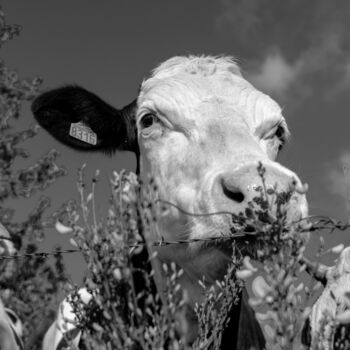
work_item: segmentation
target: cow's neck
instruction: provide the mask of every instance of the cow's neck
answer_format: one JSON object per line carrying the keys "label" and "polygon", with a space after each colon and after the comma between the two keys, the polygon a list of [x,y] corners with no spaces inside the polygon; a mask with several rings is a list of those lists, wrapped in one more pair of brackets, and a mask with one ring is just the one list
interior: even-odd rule
{"label": "cow's neck", "polygon": [[[196,302],[200,303],[204,301],[204,293],[202,288],[198,282],[205,276],[204,282],[208,287],[224,277],[231,259],[227,254],[215,247],[210,247],[205,249],[201,249],[200,245],[196,245],[178,244],[179,245],[164,246],[159,248],[149,248],[149,255],[153,255],[154,249],[158,252],[157,257],[151,259],[152,268],[155,272],[154,276],[156,286],[158,291],[162,291],[166,290],[166,277],[163,270],[163,264],[169,264],[174,261],[178,267],[185,270],[179,281],[182,287],[186,292],[189,303],[189,307],[186,313],[187,321],[190,327],[186,338],[189,342],[193,342],[197,336],[198,328],[198,321],[193,309]],[[233,305],[227,316],[229,319],[227,326],[222,335],[221,350],[247,350],[253,348],[259,350],[265,348],[265,340],[259,324],[255,318],[254,312],[248,302],[248,295],[244,288],[237,304]],[[181,232],[183,228],[183,224],[182,220],[173,223],[171,231]],[[169,227],[160,225],[161,233],[166,237],[173,237],[175,232],[168,232]],[[149,240],[158,240],[157,236],[147,237]],[[164,302],[166,302],[164,294],[160,293]]]}

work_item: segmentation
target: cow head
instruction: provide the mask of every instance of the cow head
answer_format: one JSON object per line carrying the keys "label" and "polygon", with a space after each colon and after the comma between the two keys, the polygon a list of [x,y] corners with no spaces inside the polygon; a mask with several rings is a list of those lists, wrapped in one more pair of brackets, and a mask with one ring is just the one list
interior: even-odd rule
{"label": "cow head", "polygon": [[[157,181],[161,198],[176,205],[170,207],[169,213],[161,224],[163,237],[168,240],[203,238],[230,234],[231,215],[190,216],[182,212],[205,214],[221,211],[239,214],[256,194],[254,188],[262,183],[256,168],[260,161],[266,170],[265,180],[268,187],[276,184],[280,191],[286,190],[294,183],[300,186],[300,181],[296,174],[279,164],[276,159],[289,134],[281,109],[271,98],[256,89],[243,78],[235,61],[228,57],[191,57],[175,57],[165,62],[153,71],[150,77],[143,81],[137,100],[120,111],[112,107],[93,94],[79,87],[69,86],[44,93],[33,102],[32,110],[39,123],[60,141],[76,149],[110,153],[116,150],[130,150],[140,156],[140,174],[151,173]],[[190,302],[198,301],[200,293],[197,281],[205,274],[207,281],[212,281],[223,276],[228,258],[226,249],[204,243],[159,249],[158,258],[160,262],[174,261],[184,269],[183,286],[188,289]],[[290,220],[299,219],[308,215],[305,195],[295,192],[288,205],[288,216]],[[85,136],[70,135],[71,125],[81,122],[90,128]]]}

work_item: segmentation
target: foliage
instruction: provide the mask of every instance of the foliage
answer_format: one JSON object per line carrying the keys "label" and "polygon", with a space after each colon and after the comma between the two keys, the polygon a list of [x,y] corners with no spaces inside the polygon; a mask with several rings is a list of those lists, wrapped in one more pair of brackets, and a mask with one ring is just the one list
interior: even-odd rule
{"label": "foliage", "polygon": [[[200,336],[192,347],[186,344],[184,336],[188,330],[186,325],[187,299],[177,279],[184,273],[173,263],[161,266],[167,281],[165,289],[161,295],[156,292],[153,280],[154,272],[149,263],[156,257],[156,253],[147,254],[151,246],[146,246],[143,236],[149,236],[149,231],[158,230],[157,222],[160,216],[165,214],[166,208],[156,200],[156,189],[153,182],[148,185],[141,186],[136,179],[135,174],[115,173],[112,181],[112,195],[107,218],[104,222],[96,222],[94,198],[96,179],[93,180],[91,193],[86,196],[82,170],[79,171],[80,179],[78,185],[81,196],[82,223],[78,224],[81,217],[78,206],[69,201],[57,214],[60,232],[73,233],[74,239],[70,241],[83,252],[88,269],[88,273],[85,279],[84,288],[94,296],[88,303],[80,301],[78,289],[72,293],[70,299],[74,309],[78,326],[84,330],[85,348],[90,349],[210,349],[220,342],[223,326],[227,321],[227,312],[236,301],[240,285],[235,282],[235,268],[230,268],[227,277],[217,285],[220,291],[216,294],[216,288],[206,289],[205,284],[201,283],[207,296],[205,304],[196,307],[196,313],[200,321],[199,332]],[[223,306],[218,313],[216,308],[219,303]],[[157,245],[168,244],[160,240]]]}
{"label": "foliage", "polygon": [[[261,164],[258,169],[262,184],[255,189],[257,193],[244,212],[232,216],[232,260],[225,278],[209,288],[204,282],[199,281],[206,296],[204,303],[197,305],[195,310],[198,321],[198,337],[193,344],[187,344],[183,336],[188,331],[186,321],[186,296],[176,279],[184,273],[173,264],[162,267],[168,279],[164,295],[157,295],[152,286],[153,271],[146,263],[140,272],[135,266],[135,257],[140,256],[143,261],[150,262],[155,255],[143,255],[147,246],[142,238],[158,228],[157,222],[162,215],[166,215],[167,206],[157,199],[156,188],[153,182],[147,185],[139,183],[134,174],[114,173],[110,206],[106,221],[97,221],[95,213],[95,189],[97,178],[93,179],[91,192],[87,196],[82,170],[80,170],[78,186],[81,197],[81,207],[70,202],[56,214],[61,232],[73,234],[72,244],[78,247],[84,254],[88,269],[84,287],[94,296],[89,302],[81,301],[77,289],[70,296],[77,317],[74,321],[84,334],[85,348],[90,349],[219,349],[223,330],[228,323],[228,310],[237,302],[239,293],[244,284],[251,285],[253,296],[249,301],[256,311],[256,316],[264,327],[270,349],[295,349],[299,347],[301,330],[311,311],[311,301],[322,284],[309,277],[309,283],[305,283],[305,272],[310,266],[304,255],[309,232],[321,227],[302,220],[292,221],[287,217],[288,207],[295,192],[302,190],[294,185],[285,191],[279,191],[277,187],[266,189],[264,177],[265,170]],[[183,243],[161,240],[149,243],[148,250],[154,246]],[[337,328],[336,318],[329,319],[329,314],[319,321]],[[332,252],[341,252],[337,246]],[[254,266],[250,259],[257,261]],[[141,284],[141,291],[136,287]],[[215,237],[219,241],[223,237]]]}
{"label": "foliage", "polygon": [[[6,67],[4,62],[0,60],[0,222],[10,234],[10,240],[6,240],[6,244],[12,246],[18,254],[31,253],[38,250],[38,242],[43,239],[45,226],[43,218],[43,214],[49,203],[48,198],[41,198],[36,206],[23,222],[13,221],[14,210],[7,207],[6,202],[10,199],[19,199],[31,197],[38,190],[42,190],[64,174],[64,170],[58,167],[55,163],[57,152],[52,151],[45,155],[30,167],[16,171],[14,169],[15,162],[19,159],[29,157],[28,152],[20,145],[25,141],[35,138],[37,131],[36,127],[21,131],[15,129],[13,121],[20,117],[22,104],[33,99],[37,95],[41,82],[40,77],[29,80],[20,79],[17,72]],[[0,259],[0,290],[1,298],[6,306],[13,309],[17,313],[24,325],[24,340],[28,348],[35,349],[38,339],[54,315],[54,311],[57,307],[57,296],[64,277],[64,267],[61,255],[56,255],[52,262],[38,256],[24,259]],[[1,7],[0,10],[0,46],[19,35],[21,27],[17,25],[7,25]]]}

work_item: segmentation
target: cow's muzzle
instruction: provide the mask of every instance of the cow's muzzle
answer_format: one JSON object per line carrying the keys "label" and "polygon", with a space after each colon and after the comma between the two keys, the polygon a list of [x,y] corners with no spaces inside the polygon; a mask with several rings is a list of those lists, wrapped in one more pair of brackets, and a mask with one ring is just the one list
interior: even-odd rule
{"label": "cow's muzzle", "polygon": [[[259,211],[259,205],[261,210],[266,210],[266,202],[269,207],[268,209],[273,216],[283,206],[286,213],[287,221],[296,221],[306,217],[308,213],[308,209],[305,194],[302,189],[304,188],[298,176],[291,171],[277,163],[273,162],[253,162],[242,166],[233,171],[228,171],[217,175],[213,185],[213,197],[216,198],[216,208],[234,214],[238,215],[246,213],[246,208],[253,208]],[[285,202],[281,204],[284,199]]]}

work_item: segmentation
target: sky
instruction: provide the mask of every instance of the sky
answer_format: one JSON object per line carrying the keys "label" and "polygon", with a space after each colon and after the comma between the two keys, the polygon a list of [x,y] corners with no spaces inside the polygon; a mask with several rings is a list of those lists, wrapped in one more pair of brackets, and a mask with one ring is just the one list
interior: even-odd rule
{"label": "sky", "polygon": [[[43,89],[49,89],[74,82],[94,92],[116,107],[123,107],[135,98],[142,79],[158,64],[174,55],[195,54],[226,54],[234,56],[238,61],[245,77],[261,90],[269,94],[280,103],[293,136],[279,158],[280,162],[297,173],[303,182],[309,183],[308,200],[311,214],[325,215],[344,221],[350,218],[346,205],[350,200],[350,123],[349,119],[350,95],[350,2],[346,0],[216,0],[179,0],[175,1],[157,0],[102,0],[98,1],[74,0],[49,1],[45,0],[1,0],[8,22],[23,25],[22,35],[2,48],[1,57],[9,67],[17,70],[24,79],[39,75],[44,78]],[[65,200],[78,197],[76,186],[76,171],[83,163],[87,164],[87,179],[91,178],[96,168],[100,169],[100,202],[106,204],[109,179],[113,170],[135,170],[135,160],[130,153],[120,153],[111,159],[100,154],[84,154],[75,152],[60,144],[42,130],[33,143],[27,145],[35,160],[53,147],[61,153],[58,163],[65,166],[70,175],[61,179],[44,194],[52,197],[52,212]],[[50,230],[43,247],[47,249],[58,243],[69,248],[68,238]],[[71,256],[65,258],[72,268],[72,277],[78,280],[81,273],[81,257]],[[327,236],[326,241],[329,246],[339,243],[350,244],[349,232]],[[19,127],[24,128],[35,122],[27,104],[23,109]],[[32,202],[21,203],[18,215],[25,214]],[[104,204],[98,208],[104,216]]]}

